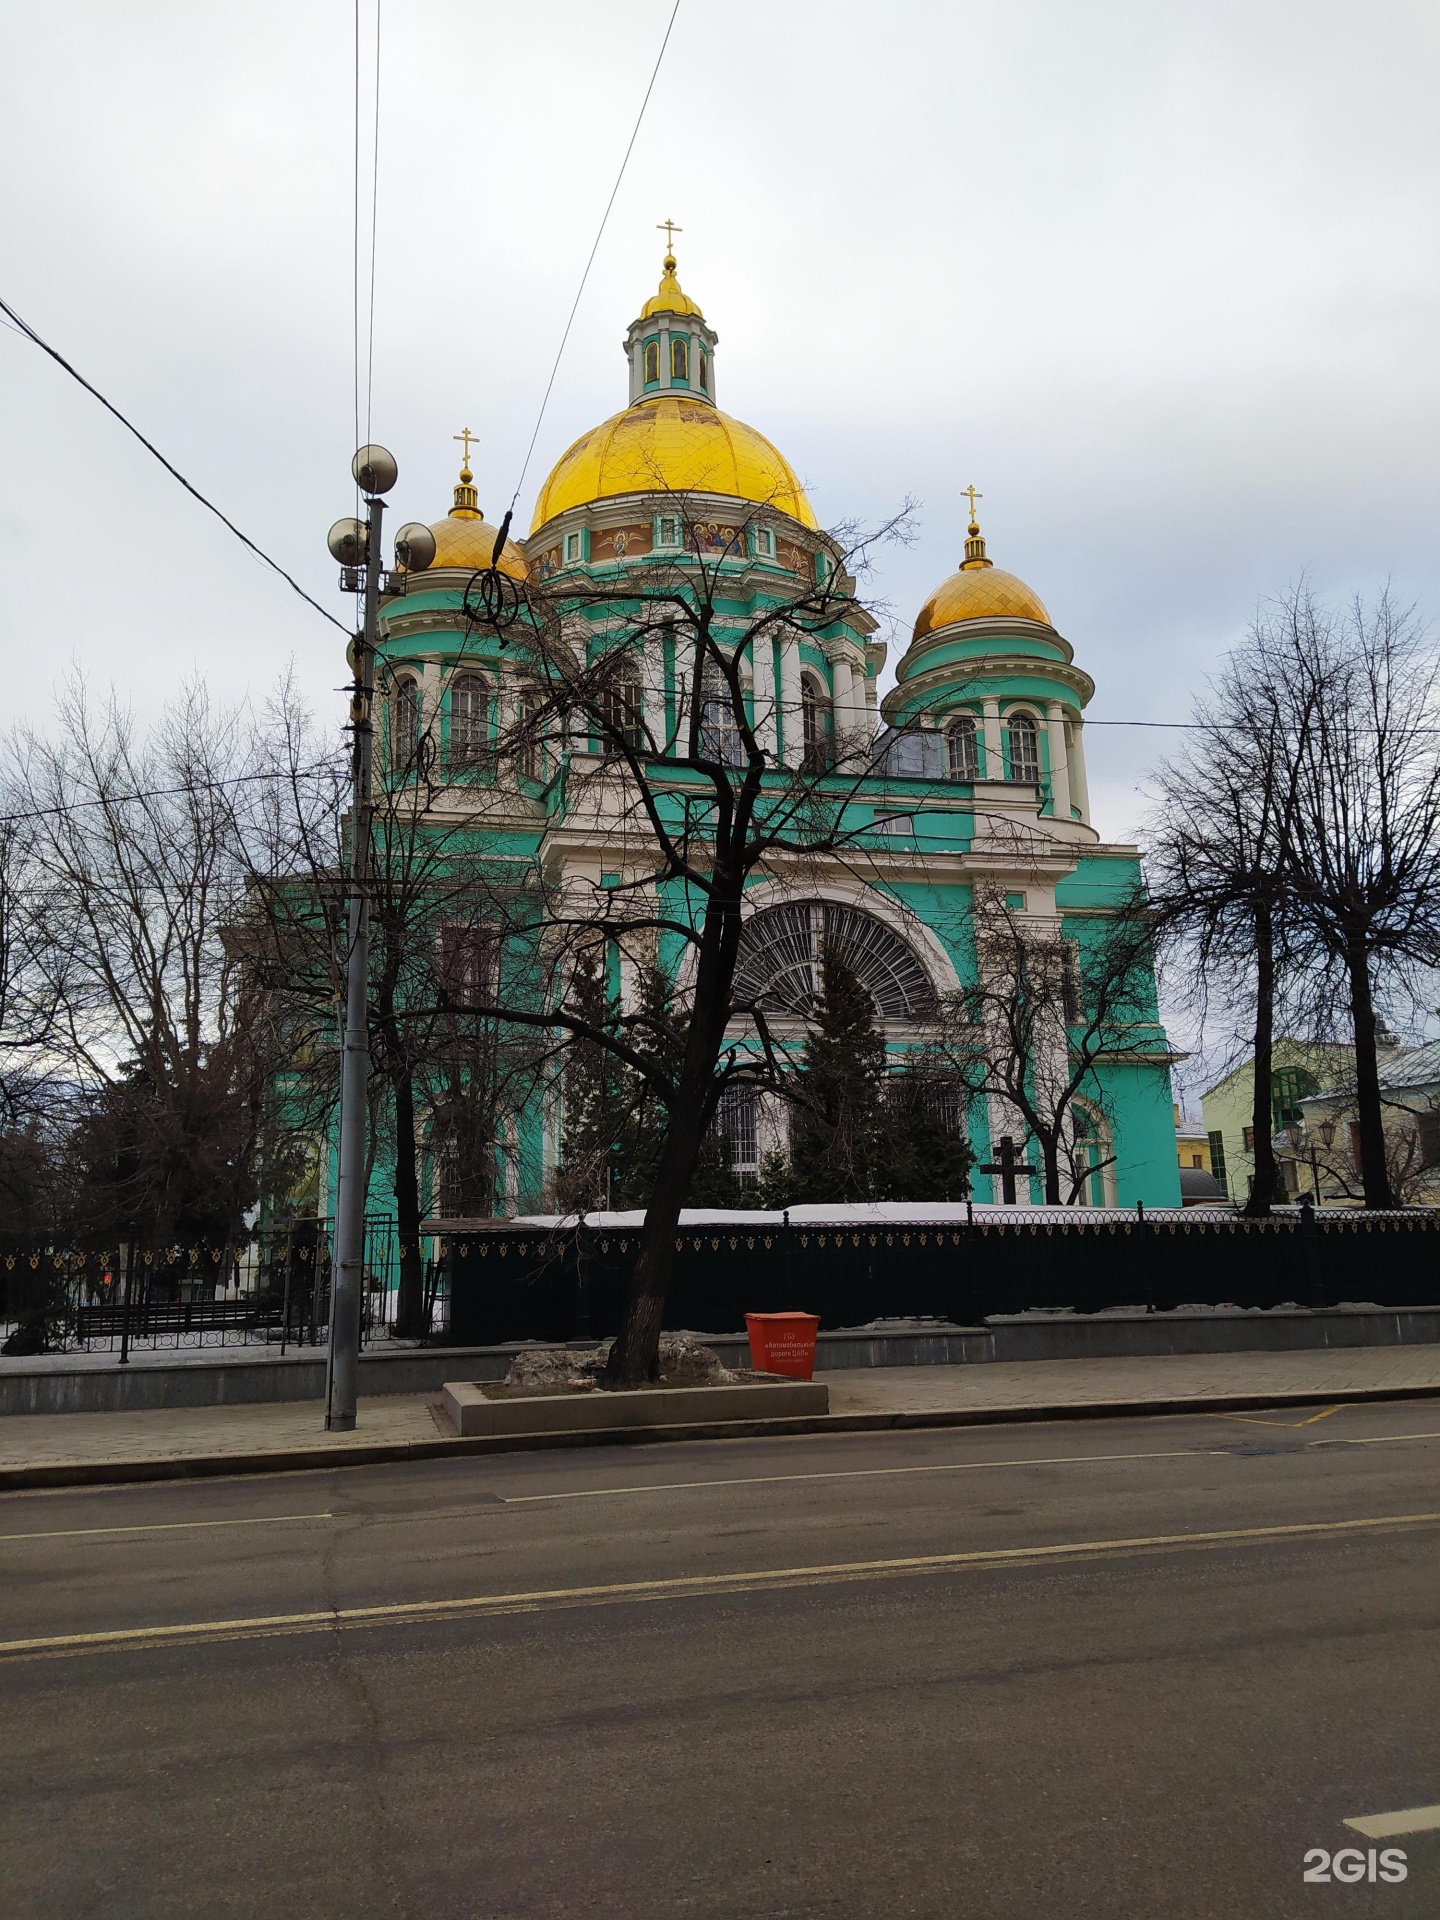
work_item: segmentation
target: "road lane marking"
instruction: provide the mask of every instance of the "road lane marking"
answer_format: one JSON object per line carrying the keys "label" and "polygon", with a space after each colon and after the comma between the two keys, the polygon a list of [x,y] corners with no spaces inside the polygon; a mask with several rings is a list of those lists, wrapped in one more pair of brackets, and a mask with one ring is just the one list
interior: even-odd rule
{"label": "road lane marking", "polygon": [[1337,1403],[1312,1416],[1296,1421],[1285,1421],[1221,1412],[1207,1413],[1204,1417],[1219,1420],[1231,1420],[1243,1423],[1292,1430],[1317,1423],[1332,1416],[1354,1403]]}
{"label": "road lane marking", "polygon": [[1349,1437],[1333,1440],[1323,1438],[1307,1444],[1313,1447],[1343,1447],[1440,1439],[1440,1430],[1406,1434],[1390,1434],[1374,1436]]}
{"label": "road lane marking", "polygon": [[33,1540],[47,1540],[91,1537],[105,1535],[124,1535],[171,1531],[264,1525],[332,1519],[331,1512],[207,1520],[178,1523],[155,1523],[0,1534],[0,1543]]}
{"label": "road lane marking", "polygon": [[1440,1804],[1369,1816],[1350,1818],[1343,1821],[1344,1825],[1371,1839],[1382,1839],[1430,1831],[1440,1830]]}
{"label": "road lane marking", "polygon": [[1093,1456],[1062,1456],[945,1463],[878,1469],[840,1470],[765,1476],[741,1476],[676,1483],[649,1483],[524,1495],[502,1496],[507,1504],[524,1504],[720,1487],[761,1485],[975,1471],[1020,1466],[1087,1464],[1182,1458],[1199,1458],[1228,1453],[1228,1449],[1187,1449],[1164,1451],[1108,1454]]}
{"label": "road lane marking", "polygon": [[488,1617],[572,1607],[780,1590],[789,1587],[973,1569],[1054,1563],[1116,1553],[1209,1547],[1260,1545],[1278,1541],[1341,1536],[1440,1523],[1440,1511],[1345,1520],[1041,1545],[846,1563],[836,1563],[499,1594],[122,1629],[0,1641],[0,1659],[50,1658],[89,1653],[392,1625],[415,1624],[466,1617]]}

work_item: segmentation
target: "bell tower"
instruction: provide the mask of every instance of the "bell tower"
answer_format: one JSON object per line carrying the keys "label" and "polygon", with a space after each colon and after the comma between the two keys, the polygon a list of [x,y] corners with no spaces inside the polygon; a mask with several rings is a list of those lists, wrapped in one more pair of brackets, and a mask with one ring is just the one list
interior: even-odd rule
{"label": "bell tower", "polygon": [[648,300],[629,329],[624,343],[630,369],[629,396],[631,403],[662,395],[689,398],[715,405],[714,351],[718,337],[706,322],[698,304],[683,292],[676,276],[677,262],[673,252],[673,234],[682,230],[669,220],[659,224],[668,241],[658,292]]}

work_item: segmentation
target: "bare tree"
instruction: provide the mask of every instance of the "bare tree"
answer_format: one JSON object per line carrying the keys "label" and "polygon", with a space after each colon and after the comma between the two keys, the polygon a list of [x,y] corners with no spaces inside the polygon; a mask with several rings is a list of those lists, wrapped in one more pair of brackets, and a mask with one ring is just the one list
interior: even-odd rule
{"label": "bare tree", "polygon": [[[852,713],[840,713],[831,736],[780,756],[775,721],[784,688],[773,685],[774,649],[798,642],[860,642],[874,624],[856,598],[853,568],[863,562],[867,542],[824,542],[817,557],[798,555],[789,588],[757,605],[734,600],[731,563],[745,554],[746,531],[701,522],[680,502],[689,548],[673,568],[611,590],[560,582],[531,592],[531,621],[517,621],[505,636],[517,671],[536,693],[525,719],[552,752],[566,746],[566,828],[606,849],[600,888],[537,874],[544,891],[533,920],[512,932],[530,943],[544,982],[540,1000],[501,993],[476,1012],[600,1048],[641,1078],[665,1112],[664,1131],[621,1330],[609,1356],[608,1378],[618,1385],[654,1378],[677,1221],[721,1099],[730,1085],[785,1092],[792,1060],[773,1033],[761,992],[735,990],[745,888],[762,875],[802,891],[822,860],[865,864],[871,824],[859,826],[852,805],[858,782],[874,772],[873,742]],[[657,964],[678,981],[677,1005],[634,993],[597,1006],[575,957],[599,934],[631,975]],[[788,739],[795,743],[802,715],[785,714]]]}
{"label": "bare tree", "polygon": [[1088,1182],[1113,1159],[1103,1145],[1110,1118],[1106,1070],[1129,1061],[1153,1061],[1166,1055],[1154,997],[1152,935],[1147,904],[1139,894],[1103,914],[1087,914],[1068,935],[1059,920],[1046,921],[1016,913],[996,887],[976,886],[974,905],[975,981],[951,1010],[957,1060],[967,1061],[972,1087],[1015,1114],[1038,1147],[1046,1205],[1074,1205]]}

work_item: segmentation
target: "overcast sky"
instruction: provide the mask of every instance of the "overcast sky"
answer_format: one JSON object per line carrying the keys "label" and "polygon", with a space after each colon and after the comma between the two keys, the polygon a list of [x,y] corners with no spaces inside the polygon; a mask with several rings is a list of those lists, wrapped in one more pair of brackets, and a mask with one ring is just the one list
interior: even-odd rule
{"label": "overcast sky", "polygon": [[[885,517],[908,494],[919,502],[917,543],[886,555],[874,584],[901,629],[961,555],[964,485],[979,486],[991,556],[1035,587],[1097,683],[1094,719],[1176,720],[1261,600],[1307,571],[1325,593],[1394,587],[1437,614],[1437,182],[1440,13],[1424,0],[1179,0],[972,0],[968,5],[685,1],[577,320],[519,503],[523,529],[546,469],[576,435],[625,403],[622,332],[657,280],[663,217],[679,221],[681,278],[719,332],[719,401],[774,439],[804,478],[821,522]],[[6,10],[0,28],[0,138],[8,228],[0,292],[319,598],[345,616],[323,536],[351,505],[353,18],[351,1],[55,0]],[[670,0],[490,7],[467,0],[383,0],[373,431],[399,458],[398,517],[436,519],[447,509],[460,427],[476,429],[482,504],[496,520],[514,491],[553,355],[670,11]],[[224,693],[262,695],[290,660],[315,702],[340,716],[341,639],[203,512],[63,373],[14,333],[0,330],[0,535],[11,714],[41,718],[68,661],[148,707],[196,668]],[[1167,736],[1109,726],[1089,734],[1091,784],[1103,830],[1129,831],[1142,811],[1135,784]]]}

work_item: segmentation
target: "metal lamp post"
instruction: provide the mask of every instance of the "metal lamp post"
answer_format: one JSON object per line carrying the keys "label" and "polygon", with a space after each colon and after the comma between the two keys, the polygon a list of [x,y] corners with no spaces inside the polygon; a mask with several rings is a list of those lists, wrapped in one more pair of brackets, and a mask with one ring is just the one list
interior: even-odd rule
{"label": "metal lamp post", "polygon": [[[347,910],[346,984],[341,1056],[339,1168],[332,1273],[325,1425],[328,1431],[352,1431],[356,1424],[358,1365],[364,1274],[369,1049],[368,1044],[368,881],[373,753],[373,700],[381,569],[381,530],[385,501],[398,476],[397,463],[385,448],[368,444],[355,454],[351,471],[366,500],[366,520],[342,519],[329,530],[328,549],[342,565],[341,587],[363,592],[363,626],[346,651],[351,671],[352,784],[351,853]],[[429,565],[436,549],[429,528],[417,524],[403,528],[396,545],[400,565],[419,570]]]}

